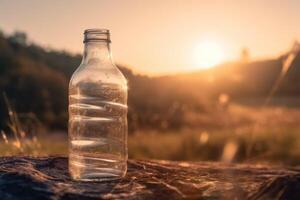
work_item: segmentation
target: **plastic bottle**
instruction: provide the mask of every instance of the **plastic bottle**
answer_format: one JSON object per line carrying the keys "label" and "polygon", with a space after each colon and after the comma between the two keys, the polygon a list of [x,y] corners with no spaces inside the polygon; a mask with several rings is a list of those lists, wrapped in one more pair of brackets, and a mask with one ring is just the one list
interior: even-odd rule
{"label": "plastic bottle", "polygon": [[127,150],[127,82],[124,76],[115,65],[112,60],[110,49],[110,35],[109,30],[103,29],[89,29],[84,31],[84,52],[82,61],[79,67],[72,76],[69,86],[69,125],[68,129],[69,135],[69,169],[72,179],[86,181],[98,181],[122,178],[126,173],[127,169],[127,159],[128,155]]}

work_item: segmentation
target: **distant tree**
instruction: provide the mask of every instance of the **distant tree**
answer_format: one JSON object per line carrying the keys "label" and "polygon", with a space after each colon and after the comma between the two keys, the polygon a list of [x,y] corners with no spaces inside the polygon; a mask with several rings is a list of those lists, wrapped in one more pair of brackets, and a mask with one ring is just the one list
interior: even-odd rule
{"label": "distant tree", "polygon": [[26,33],[19,31],[17,31],[13,33],[14,34],[9,37],[9,38],[11,42],[16,43],[21,45],[25,45],[23,46],[27,45],[27,37]]}
{"label": "distant tree", "polygon": [[240,60],[245,63],[249,62],[250,55],[249,50],[248,48],[243,48],[241,49]]}
{"label": "distant tree", "polygon": [[295,40],[292,47],[291,52],[298,54],[300,50],[300,43],[296,40]]}

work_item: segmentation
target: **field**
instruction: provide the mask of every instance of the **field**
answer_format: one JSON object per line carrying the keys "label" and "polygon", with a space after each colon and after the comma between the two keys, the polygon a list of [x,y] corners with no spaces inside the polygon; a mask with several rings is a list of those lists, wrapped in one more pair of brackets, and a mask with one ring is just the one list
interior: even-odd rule
{"label": "field", "polygon": [[[155,159],[206,161],[242,162],[265,163],[292,165],[300,164],[300,124],[298,120],[300,119],[300,109],[296,108],[278,107],[267,107],[261,108],[232,104],[225,110],[207,114],[200,114],[196,115],[192,114],[186,115],[189,121],[195,123],[194,127],[184,128],[177,130],[168,130],[164,131],[150,130],[140,130],[129,134],[128,142],[129,146],[129,157],[141,159],[149,158]],[[31,155],[35,156],[48,155],[67,155],[67,133],[52,133],[22,134],[19,137],[19,142],[12,138],[6,137],[3,132],[0,148],[0,155]]]}

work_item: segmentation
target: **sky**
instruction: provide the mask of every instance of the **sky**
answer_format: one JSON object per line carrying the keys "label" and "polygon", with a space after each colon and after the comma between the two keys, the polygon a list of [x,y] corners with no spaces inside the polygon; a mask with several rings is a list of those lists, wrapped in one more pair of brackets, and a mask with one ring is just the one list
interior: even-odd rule
{"label": "sky", "polygon": [[112,42],[112,53],[116,63],[125,65],[131,68],[136,72],[153,75],[157,75],[198,70],[209,67],[222,62],[239,59],[242,47],[249,49],[251,60],[275,57],[289,50],[295,40],[300,38],[299,12],[300,0],[253,0],[249,1],[241,0],[200,0],[196,1],[188,0],[166,0],[162,1],[146,0],[53,0],[49,1],[31,0],[0,0],[0,29],[6,33],[11,33],[16,30],[23,31],[28,34],[30,41],[37,43],[49,48],[68,51],[72,53],[81,53],[83,49],[83,31],[88,28],[105,28],[110,29]]}

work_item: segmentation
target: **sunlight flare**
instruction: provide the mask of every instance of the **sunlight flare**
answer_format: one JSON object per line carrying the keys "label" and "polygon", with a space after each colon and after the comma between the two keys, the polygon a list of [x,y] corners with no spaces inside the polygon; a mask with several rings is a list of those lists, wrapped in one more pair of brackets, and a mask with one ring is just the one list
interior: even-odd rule
{"label": "sunlight flare", "polygon": [[197,68],[206,69],[214,66],[221,63],[224,59],[225,56],[224,51],[220,44],[218,42],[211,40],[204,40],[196,45],[194,49],[193,56],[193,65]]}

